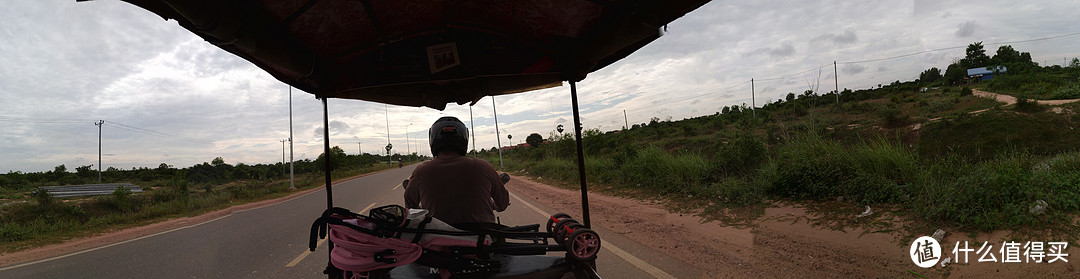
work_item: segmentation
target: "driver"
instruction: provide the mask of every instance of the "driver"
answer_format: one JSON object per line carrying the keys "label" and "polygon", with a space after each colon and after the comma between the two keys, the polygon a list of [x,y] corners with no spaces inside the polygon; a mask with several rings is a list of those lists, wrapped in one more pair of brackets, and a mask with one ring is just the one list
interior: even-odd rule
{"label": "driver", "polygon": [[493,211],[503,212],[509,204],[509,195],[493,166],[485,160],[465,157],[468,139],[468,130],[462,122],[454,117],[441,117],[429,128],[429,143],[434,159],[418,166],[413,172],[406,188],[404,196],[406,207],[428,209],[433,217],[450,224],[457,224],[483,222],[492,223],[496,222]]}

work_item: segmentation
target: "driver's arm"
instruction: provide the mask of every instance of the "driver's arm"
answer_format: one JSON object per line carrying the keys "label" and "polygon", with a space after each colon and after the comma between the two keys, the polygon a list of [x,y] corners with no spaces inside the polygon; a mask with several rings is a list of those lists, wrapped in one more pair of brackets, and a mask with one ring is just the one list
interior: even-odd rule
{"label": "driver's arm", "polygon": [[405,203],[405,208],[420,208],[420,201],[419,186],[421,182],[416,176],[412,176],[414,177],[410,177],[409,184],[405,189],[404,197]]}
{"label": "driver's arm", "polygon": [[509,194],[504,185],[502,181],[492,167],[491,172],[490,178],[493,188],[492,186],[491,196],[494,202],[495,207],[495,211],[500,212],[504,211],[508,207],[510,203],[509,198]]}

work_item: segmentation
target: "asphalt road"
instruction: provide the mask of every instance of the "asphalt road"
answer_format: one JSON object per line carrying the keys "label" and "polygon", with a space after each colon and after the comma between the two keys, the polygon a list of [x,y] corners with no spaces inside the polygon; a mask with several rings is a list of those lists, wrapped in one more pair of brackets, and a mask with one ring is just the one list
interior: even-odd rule
{"label": "asphalt road", "polygon": [[[238,212],[215,220],[116,244],[93,250],[78,252],[32,263],[0,267],[0,278],[325,278],[322,272],[328,261],[327,245],[323,242],[315,252],[306,252],[311,222],[325,209],[326,202],[324,189],[303,196],[269,206]],[[680,261],[602,228],[595,228],[604,240],[597,262],[598,273],[605,278],[695,278],[703,276],[700,271]],[[399,187],[402,180],[408,177],[415,165],[339,183],[333,187],[334,205],[362,213],[371,206],[402,204],[403,189]],[[552,210],[544,205],[526,202],[527,198],[512,192],[511,205],[508,210],[497,214],[504,225],[543,224]]]}

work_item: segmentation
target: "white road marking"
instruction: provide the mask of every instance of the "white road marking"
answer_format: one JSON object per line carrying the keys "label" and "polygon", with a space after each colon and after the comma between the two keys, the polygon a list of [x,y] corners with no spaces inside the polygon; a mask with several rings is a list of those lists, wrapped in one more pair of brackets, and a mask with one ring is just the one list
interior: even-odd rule
{"label": "white road marking", "polygon": [[214,219],[199,223],[173,229],[152,234],[140,237],[119,242],[93,248],[63,255],[26,263],[0,268],[0,271],[4,271],[21,267],[50,261],[64,258],[90,252],[123,244],[168,233],[201,225],[209,223],[231,216],[233,214],[229,214]]}
{"label": "white road marking", "polygon": [[[293,267],[300,263],[305,258],[312,253],[310,249],[306,249],[297,257],[293,260],[288,263],[285,267]],[[320,247],[324,243],[328,240],[328,237],[324,238],[317,243],[316,248]],[[359,212],[366,212],[371,208],[377,203],[371,203],[371,204]]]}
{"label": "white road marking", "polygon": [[[652,265],[638,258],[610,243],[609,241],[600,246],[606,249],[643,271],[652,275],[656,278],[665,279],[674,279],[677,278]],[[543,211],[510,192],[510,196],[547,218],[552,215]]]}

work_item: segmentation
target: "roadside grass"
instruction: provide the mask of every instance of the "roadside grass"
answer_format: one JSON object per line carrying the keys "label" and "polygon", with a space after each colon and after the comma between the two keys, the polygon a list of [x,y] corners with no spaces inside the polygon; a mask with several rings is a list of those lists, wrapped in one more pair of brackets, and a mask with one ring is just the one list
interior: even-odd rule
{"label": "roadside grass", "polygon": [[1080,141],[1080,133],[1075,132],[1075,128],[1080,128],[1080,120],[1046,111],[1034,113],[1018,113],[1002,109],[993,109],[979,114],[959,114],[922,126],[919,144],[919,155],[931,158],[941,157],[951,154],[963,154],[970,161],[978,161],[991,159],[1002,153],[1025,151],[1040,155],[1047,155],[1080,150],[1076,143]]}
{"label": "roadside grass", "polygon": [[[43,194],[35,195],[31,201],[0,206],[0,252],[12,252],[55,243],[70,239],[158,222],[165,219],[186,216],[193,216],[239,204],[282,197],[291,194],[288,179],[244,180],[221,185],[194,185],[182,180],[161,181],[144,193],[132,193],[124,188],[119,188],[110,195],[62,199],[54,198]],[[296,190],[305,190],[323,185],[323,175],[315,173],[296,174],[295,181]],[[386,164],[334,171],[331,176],[335,180],[389,168]]]}
{"label": "roadside grass", "polygon": [[[768,119],[746,120],[745,115],[714,115],[673,122],[660,122],[611,134],[594,133],[586,139],[586,170],[591,189],[647,200],[661,200],[670,211],[696,214],[707,220],[718,220],[734,226],[751,226],[771,204],[793,202],[804,206],[817,217],[810,221],[815,225],[842,230],[855,225],[868,231],[928,234],[927,228],[943,228],[971,233],[1007,229],[1018,233],[1076,241],[1080,233],[1080,154],[1080,133],[1071,132],[1080,119],[1047,111],[1018,112],[987,99],[962,95],[955,89],[921,93],[903,93],[894,101],[888,98],[817,107],[805,111],[789,110],[804,116],[793,117],[762,112]],[[572,138],[562,137],[549,144],[505,152],[503,160],[509,170],[523,172],[574,189],[578,181]],[[894,107],[907,123],[889,125],[890,120],[878,112]],[[1029,210],[1040,200],[1049,204],[1045,213],[1038,214]],[[870,205],[876,213],[867,219],[854,217]],[[967,112],[987,108],[991,109],[975,115]],[[917,132],[909,124],[923,123]]]}
{"label": "roadside grass", "polygon": [[1023,98],[1041,100],[1074,99],[1080,98],[1080,80],[1077,79],[1080,74],[1080,70],[1072,69],[1065,69],[1057,73],[1040,73],[1008,74],[997,76],[986,85],[988,90],[998,93],[1008,94],[1018,98]]}

